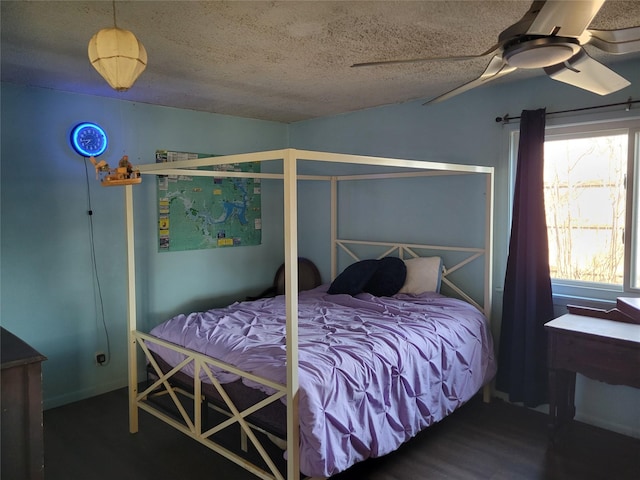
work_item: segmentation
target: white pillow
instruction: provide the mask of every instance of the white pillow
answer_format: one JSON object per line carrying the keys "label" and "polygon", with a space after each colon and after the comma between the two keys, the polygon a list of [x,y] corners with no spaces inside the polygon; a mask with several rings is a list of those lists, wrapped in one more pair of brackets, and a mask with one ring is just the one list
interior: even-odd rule
{"label": "white pillow", "polygon": [[442,258],[437,257],[421,257],[404,260],[407,268],[407,273],[405,283],[398,293],[411,294],[420,294],[426,292],[439,292],[440,288],[442,269]]}

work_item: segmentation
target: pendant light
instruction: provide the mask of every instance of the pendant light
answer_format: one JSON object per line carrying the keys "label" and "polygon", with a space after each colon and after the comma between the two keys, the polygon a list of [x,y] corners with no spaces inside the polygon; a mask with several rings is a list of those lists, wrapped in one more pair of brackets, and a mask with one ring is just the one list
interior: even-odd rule
{"label": "pendant light", "polygon": [[125,91],[129,89],[146,67],[147,61],[147,54],[145,48],[132,32],[117,27],[116,20],[115,1],[113,1],[113,7],[114,27],[102,29],[95,34],[91,39],[88,46],[88,54],[91,64],[115,91]]}

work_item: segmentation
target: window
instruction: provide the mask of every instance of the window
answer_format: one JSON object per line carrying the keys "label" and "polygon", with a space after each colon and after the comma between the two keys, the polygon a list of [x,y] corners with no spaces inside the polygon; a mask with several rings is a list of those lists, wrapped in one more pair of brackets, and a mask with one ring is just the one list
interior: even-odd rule
{"label": "window", "polygon": [[[555,125],[548,120],[545,137],[545,159],[544,176],[545,204],[549,244],[549,262],[554,294],[596,298],[612,298],[624,291],[640,292],[640,209],[637,188],[640,183],[638,173],[640,134],[640,119],[596,123],[565,125]],[[516,166],[518,131],[511,134],[512,166]]]}
{"label": "window", "polygon": [[552,278],[567,280],[591,282],[622,286],[624,269],[624,235],[626,214],[627,132],[599,132],[586,136],[552,136],[545,140],[545,161],[544,176],[545,204],[549,244],[550,271]]}

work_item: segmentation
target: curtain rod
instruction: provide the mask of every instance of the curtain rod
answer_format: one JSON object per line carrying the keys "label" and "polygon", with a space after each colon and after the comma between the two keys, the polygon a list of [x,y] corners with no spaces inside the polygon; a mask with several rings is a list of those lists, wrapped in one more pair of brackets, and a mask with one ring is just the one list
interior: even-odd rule
{"label": "curtain rod", "polygon": [[[630,96],[626,102],[614,103],[596,106],[578,108],[546,113],[548,115],[567,113],[583,111],[604,108],[618,106],[626,106],[626,111],[630,110],[632,104],[640,103],[640,100],[633,101]],[[510,114],[506,114],[502,117],[496,117],[495,120],[498,123],[502,122],[503,124],[507,124],[510,120],[514,120],[522,118],[520,116],[512,117],[508,115]]]}

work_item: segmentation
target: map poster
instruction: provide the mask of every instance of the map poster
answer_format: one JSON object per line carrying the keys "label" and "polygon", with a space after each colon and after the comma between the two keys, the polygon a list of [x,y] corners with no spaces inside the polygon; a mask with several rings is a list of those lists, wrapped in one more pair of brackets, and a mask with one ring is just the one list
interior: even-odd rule
{"label": "map poster", "polygon": [[[261,183],[259,178],[235,177],[219,177],[179,175],[157,176],[158,206],[158,241],[159,251],[164,252],[253,245],[259,245],[261,241]],[[158,150],[156,154],[156,162],[161,163],[209,157],[214,155]],[[260,162],[251,162],[225,165],[202,168],[217,171],[260,172]]]}

